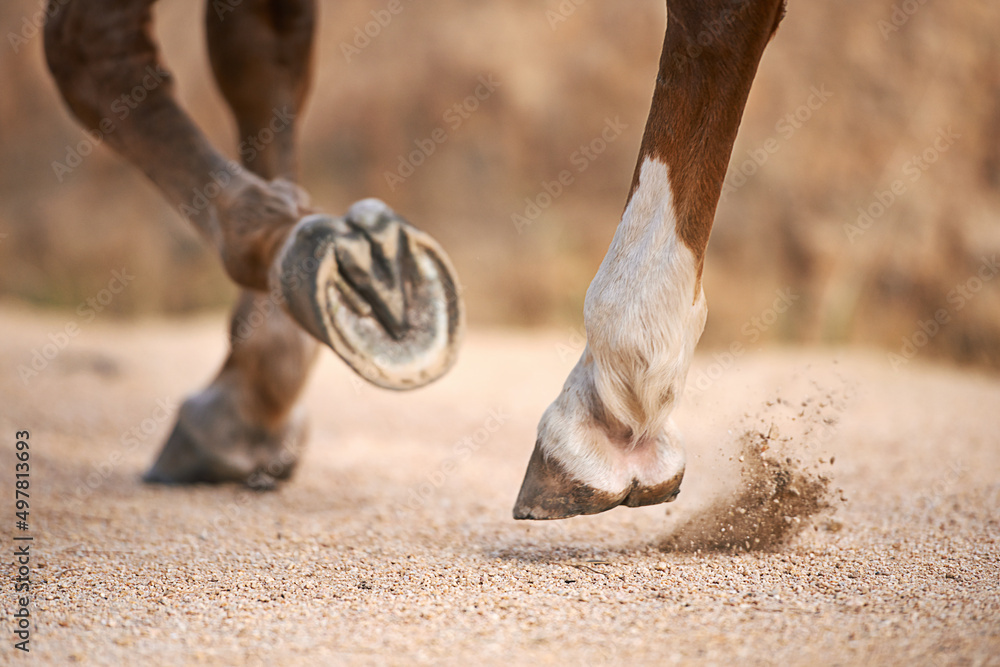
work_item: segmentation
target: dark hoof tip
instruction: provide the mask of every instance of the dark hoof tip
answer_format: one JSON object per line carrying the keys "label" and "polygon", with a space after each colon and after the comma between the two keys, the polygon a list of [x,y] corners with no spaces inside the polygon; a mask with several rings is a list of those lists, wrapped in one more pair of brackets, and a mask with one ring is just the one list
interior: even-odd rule
{"label": "dark hoof tip", "polygon": [[149,484],[173,485],[240,483],[257,490],[275,489],[279,480],[288,478],[293,472],[306,437],[305,421],[299,414],[292,417],[278,430],[267,430],[244,423],[225,394],[207,391],[187,399],[182,405],[175,425],[152,467],[143,475],[142,480]]}
{"label": "dark hoof tip", "polygon": [[266,492],[275,490],[278,486],[278,480],[272,476],[262,472],[256,472],[245,481],[245,485],[251,490],[259,492]]}
{"label": "dark hoof tip", "polygon": [[515,519],[547,520],[560,519],[586,514],[593,514],[605,511],[620,504],[625,494],[617,496],[595,489],[571,477],[557,461],[544,455],[539,444],[536,443],[513,513]]}
{"label": "dark hoof tip", "polygon": [[641,486],[635,482],[618,493],[612,493],[594,488],[570,476],[559,462],[543,453],[540,445],[536,442],[513,513],[513,518],[519,520],[548,520],[569,518],[575,516],[600,513],[618,506],[637,507],[673,501],[679,493],[683,470],[670,480],[656,486]]}

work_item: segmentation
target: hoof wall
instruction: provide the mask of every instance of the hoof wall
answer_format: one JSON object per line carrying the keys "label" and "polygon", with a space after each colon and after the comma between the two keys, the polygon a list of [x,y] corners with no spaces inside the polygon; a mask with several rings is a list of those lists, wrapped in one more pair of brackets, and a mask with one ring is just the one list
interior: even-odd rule
{"label": "hoof wall", "polygon": [[304,419],[293,419],[277,432],[247,425],[241,421],[222,396],[209,391],[190,398],[182,405],[177,422],[153,465],[142,478],[146,483],[176,485],[237,482],[259,490],[275,488],[277,480],[287,479],[292,474],[305,441]]}
{"label": "hoof wall", "polygon": [[513,518],[520,520],[544,520],[561,519],[581,515],[600,513],[621,505],[635,507],[670,502],[678,496],[683,475],[683,469],[672,478],[660,484],[652,485],[642,485],[634,481],[620,492],[615,493],[594,488],[572,477],[558,461],[545,455],[536,443],[513,512]]}

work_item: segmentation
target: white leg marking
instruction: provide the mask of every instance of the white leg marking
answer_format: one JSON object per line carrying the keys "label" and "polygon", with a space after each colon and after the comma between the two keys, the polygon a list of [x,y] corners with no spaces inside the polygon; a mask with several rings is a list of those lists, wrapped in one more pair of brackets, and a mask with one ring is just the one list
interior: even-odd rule
{"label": "white leg marking", "polygon": [[605,257],[587,293],[584,313],[589,345],[564,386],[563,392],[543,415],[538,431],[544,453],[558,460],[571,476],[597,489],[616,493],[635,481],[650,485],[662,483],[683,469],[683,450],[669,416],[681,393],[696,344],[704,328],[707,306],[697,279],[696,257],[677,235],[667,165],[648,157],[641,167],[639,182]]}

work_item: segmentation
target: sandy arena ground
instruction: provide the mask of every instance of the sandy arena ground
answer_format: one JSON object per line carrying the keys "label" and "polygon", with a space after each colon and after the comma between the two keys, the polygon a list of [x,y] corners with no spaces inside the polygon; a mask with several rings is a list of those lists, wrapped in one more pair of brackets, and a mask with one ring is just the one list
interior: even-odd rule
{"label": "sandy arena ground", "polygon": [[[998,378],[915,362],[895,373],[883,354],[822,350],[752,351],[732,360],[700,355],[689,379],[691,390],[675,415],[688,441],[688,474],[677,503],[549,523],[515,522],[510,516],[542,411],[559,390],[583,343],[577,334],[471,333],[454,372],[432,387],[404,395],[362,385],[327,351],[306,394],[314,432],[296,478],[273,493],[257,493],[233,486],[183,489],[144,486],[139,480],[168,432],[179,399],[211,378],[224,352],[224,317],[118,324],[0,307],[0,413],[3,534],[15,534],[13,498],[14,432],[31,432],[32,634],[30,664],[673,664],[1000,664],[1000,382]],[[785,501],[758,532],[731,501],[772,502],[752,493],[754,478],[766,473],[781,483]],[[26,386],[15,370],[71,321],[82,331]],[[13,586],[4,575],[2,663],[24,662],[12,648]],[[788,541],[765,548],[784,525]],[[2,563],[11,572],[9,536]],[[764,472],[754,453],[766,448]],[[716,548],[739,542],[743,552]]]}

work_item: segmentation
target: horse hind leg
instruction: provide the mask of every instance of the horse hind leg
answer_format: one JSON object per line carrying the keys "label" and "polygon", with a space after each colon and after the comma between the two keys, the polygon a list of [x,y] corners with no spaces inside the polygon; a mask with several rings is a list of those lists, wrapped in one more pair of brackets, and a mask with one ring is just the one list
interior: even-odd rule
{"label": "horse hind leg", "polygon": [[[361,376],[385,387],[410,389],[437,378],[453,363],[461,325],[461,306],[448,260],[436,245],[382,205],[367,200],[342,219],[314,213],[303,190],[295,185],[294,127],[308,88],[314,13],[313,3],[245,0],[219,15],[210,4],[207,15],[213,68],[240,127],[240,137],[255,137],[264,147],[254,155],[241,151],[243,168],[217,152],[173,98],[171,74],[163,67],[152,33],[152,0],[50,0],[45,36],[46,59],[66,104],[85,127],[102,132],[108,145],[140,169],[216,248],[229,275],[245,289],[233,316],[232,352],[212,385],[185,403],[172,436],[147,477],[150,481],[185,482],[242,479],[262,471],[276,478],[289,474],[304,431],[294,409],[316,350],[303,331],[332,346]],[[244,337],[238,324],[266,311],[266,321]]]}
{"label": "horse hind leg", "polygon": [[[294,468],[306,440],[305,415],[298,402],[316,357],[317,345],[280,309],[281,293],[243,289],[230,322],[230,352],[220,372],[207,388],[185,400],[176,424],[146,479],[152,482],[177,483],[208,481],[250,480],[257,487],[288,476]],[[279,3],[246,0],[233,6],[206,4],[206,19],[209,53],[216,82],[236,119],[239,143],[254,148],[240,152],[243,166],[269,182],[279,178],[291,184],[297,180],[295,126],[308,92],[316,8],[310,0]]]}
{"label": "horse hind leg", "polygon": [[175,484],[238,481],[260,488],[272,486],[276,480],[287,478],[295,468],[307,436],[305,412],[299,400],[318,351],[318,344],[298,328],[267,293],[244,290],[240,295],[231,319],[230,332],[231,348],[221,370],[207,388],[187,398],[182,405],[174,428],[153,465],[143,478],[148,482]]}
{"label": "horse hind leg", "polygon": [[86,128],[101,133],[108,145],[142,171],[216,249],[228,274],[240,286],[258,291],[277,290],[284,309],[298,325],[339,354],[357,372],[375,384],[396,389],[414,388],[438,378],[454,363],[461,331],[462,310],[453,271],[442,248],[379,202],[366,199],[341,218],[317,213],[310,205],[304,191],[289,182],[294,175],[293,132],[309,81],[314,4],[305,0],[244,0],[239,3],[211,3],[207,14],[212,61],[223,92],[237,116],[241,134],[255,140],[242,152],[243,167],[219,153],[175,101],[171,75],[164,67],[152,33],[152,0],[50,0],[45,35],[45,59],[70,110]]}

